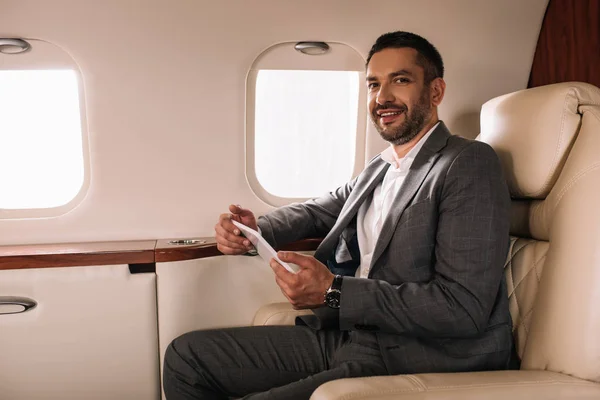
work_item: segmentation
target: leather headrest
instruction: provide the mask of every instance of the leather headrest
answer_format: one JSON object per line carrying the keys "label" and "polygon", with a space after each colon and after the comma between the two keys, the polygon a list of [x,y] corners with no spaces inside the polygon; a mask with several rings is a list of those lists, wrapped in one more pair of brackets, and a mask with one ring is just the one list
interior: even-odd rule
{"label": "leather headrest", "polygon": [[490,144],[496,151],[502,163],[511,194],[513,198],[529,198],[542,199],[547,196],[557,179],[579,130],[581,118],[579,111],[579,105],[600,104],[600,90],[593,85],[577,82],[567,82],[518,91],[495,98],[485,103],[482,108],[480,140]]}

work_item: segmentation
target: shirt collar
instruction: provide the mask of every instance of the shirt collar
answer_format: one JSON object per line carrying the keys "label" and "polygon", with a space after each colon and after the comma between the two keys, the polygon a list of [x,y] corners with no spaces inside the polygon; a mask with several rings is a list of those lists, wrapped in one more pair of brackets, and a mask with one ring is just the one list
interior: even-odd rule
{"label": "shirt collar", "polygon": [[403,158],[399,158],[395,152],[392,144],[380,154],[382,159],[391,165],[391,167],[400,170],[407,170],[418,153],[426,141],[435,129],[439,124],[439,120],[417,143]]}

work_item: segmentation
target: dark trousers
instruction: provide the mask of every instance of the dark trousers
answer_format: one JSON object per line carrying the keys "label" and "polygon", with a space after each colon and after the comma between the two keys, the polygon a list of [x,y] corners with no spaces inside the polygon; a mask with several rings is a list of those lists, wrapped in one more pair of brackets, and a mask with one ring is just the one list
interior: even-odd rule
{"label": "dark trousers", "polygon": [[261,399],[307,400],[318,386],[328,381],[350,377],[381,375],[387,374],[375,336],[355,341],[351,333],[332,330],[316,331],[304,326],[258,326],[251,327],[189,332],[174,340],[167,349],[164,364],[164,390],[168,400],[216,399],[239,398],[257,400]]}

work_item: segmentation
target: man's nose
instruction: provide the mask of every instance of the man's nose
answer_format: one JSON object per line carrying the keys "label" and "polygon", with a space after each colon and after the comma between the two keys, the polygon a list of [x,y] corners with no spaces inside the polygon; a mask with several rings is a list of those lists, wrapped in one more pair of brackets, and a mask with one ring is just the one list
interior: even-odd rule
{"label": "man's nose", "polygon": [[382,105],[389,102],[394,102],[395,99],[391,90],[390,89],[389,85],[385,84],[382,84],[377,94],[376,98],[377,104]]}

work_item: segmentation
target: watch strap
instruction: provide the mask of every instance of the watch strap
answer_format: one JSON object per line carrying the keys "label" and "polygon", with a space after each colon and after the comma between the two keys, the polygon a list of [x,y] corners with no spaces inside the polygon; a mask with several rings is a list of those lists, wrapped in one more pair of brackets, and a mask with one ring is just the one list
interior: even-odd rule
{"label": "watch strap", "polygon": [[336,275],[335,276],[331,285],[330,290],[336,290],[341,291],[343,275]]}

